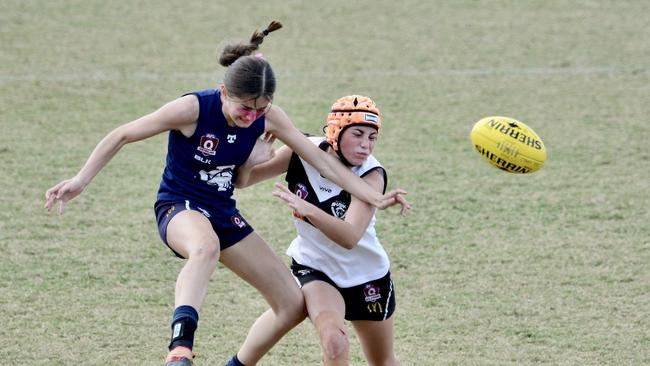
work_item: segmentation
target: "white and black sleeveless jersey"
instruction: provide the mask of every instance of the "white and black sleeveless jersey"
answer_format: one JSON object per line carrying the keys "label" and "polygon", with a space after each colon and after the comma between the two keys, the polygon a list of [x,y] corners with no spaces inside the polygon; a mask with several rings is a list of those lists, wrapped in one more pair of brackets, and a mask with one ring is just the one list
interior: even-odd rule
{"label": "white and black sleeveless jersey", "polygon": [[[390,264],[388,257],[377,237],[375,227],[376,217],[374,216],[358,244],[352,249],[346,249],[331,240],[306,219],[297,216],[294,220],[298,235],[292,242],[286,253],[301,264],[318,270],[325,273],[340,287],[350,287],[380,278],[388,272]],[[339,218],[343,220],[351,201],[350,194],[328,179],[321,176],[317,170],[294,153],[291,158],[286,177],[289,189],[300,197],[317,206],[329,214]],[[362,165],[353,167],[352,172],[361,177],[376,169],[380,170],[384,176],[384,192],[386,188],[387,179],[386,172],[378,161],[371,154]],[[328,146],[324,137],[310,137],[310,140],[324,150]]]}

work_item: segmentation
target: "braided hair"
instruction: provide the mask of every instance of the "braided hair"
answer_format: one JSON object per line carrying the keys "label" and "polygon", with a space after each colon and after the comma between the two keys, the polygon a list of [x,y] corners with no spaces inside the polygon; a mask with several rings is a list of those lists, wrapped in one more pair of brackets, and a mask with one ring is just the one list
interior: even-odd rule
{"label": "braided hair", "polygon": [[263,58],[252,55],[252,53],[258,50],[263,41],[265,36],[272,32],[281,28],[282,24],[277,21],[272,21],[267,28],[261,31],[256,30],[251,37],[249,43],[235,43],[226,45],[221,53],[219,57],[219,63],[227,68],[224,78],[224,84],[230,95],[244,99],[255,99],[261,97],[265,97],[272,101],[276,86],[276,81],[274,73],[269,63]]}

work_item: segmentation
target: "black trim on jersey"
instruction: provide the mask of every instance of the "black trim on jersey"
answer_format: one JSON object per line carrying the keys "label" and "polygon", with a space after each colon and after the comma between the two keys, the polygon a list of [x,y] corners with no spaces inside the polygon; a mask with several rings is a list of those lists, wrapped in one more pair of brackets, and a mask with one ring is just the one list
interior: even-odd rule
{"label": "black trim on jersey", "polygon": [[382,192],[382,194],[385,194],[386,193],[387,183],[387,174],[386,170],[382,167],[380,166],[378,166],[371,169],[364,173],[360,176],[362,178],[369,174],[370,173],[376,170],[381,170],[381,172],[383,176],[384,184]]}
{"label": "black trim on jersey", "polygon": [[318,146],[320,149],[326,152],[327,152],[327,148],[332,146],[326,141],[328,140],[323,140]]}
{"label": "black trim on jersey", "polygon": [[[343,202],[346,206],[346,212],[351,202],[351,195],[347,190],[342,190],[340,194],[332,197],[322,202],[318,200],[318,195],[314,190],[307,174],[304,166],[299,156],[294,152],[291,156],[285,178],[288,188],[291,192],[296,193],[296,185],[299,184],[303,185],[307,195],[303,198],[309,203],[313,204],[329,215],[336,216],[332,213],[331,206],[335,201]],[[387,186],[387,171],[381,166],[376,166],[363,173],[360,178],[364,177],[375,170],[380,169],[384,179],[383,193],[385,193]],[[325,152],[330,145],[326,140],[321,142],[318,147]],[[313,224],[306,218],[294,214],[294,216],[313,226]]]}

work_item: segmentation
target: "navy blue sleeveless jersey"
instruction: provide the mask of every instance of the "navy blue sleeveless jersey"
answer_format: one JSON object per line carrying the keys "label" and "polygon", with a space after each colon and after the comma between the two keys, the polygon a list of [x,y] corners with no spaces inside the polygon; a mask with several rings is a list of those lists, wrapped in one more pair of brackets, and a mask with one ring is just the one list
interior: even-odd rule
{"label": "navy blue sleeveless jersey", "polygon": [[196,129],[192,137],[185,137],[181,132],[173,130],[169,132],[166,163],[157,197],[157,201],[177,201],[188,200],[209,205],[213,207],[234,208],[236,202],[232,198],[237,168],[247,160],[259,136],[265,131],[265,116],[260,117],[247,128],[229,127],[222,111],[219,89],[211,89],[189,93],[197,96],[200,108]]}

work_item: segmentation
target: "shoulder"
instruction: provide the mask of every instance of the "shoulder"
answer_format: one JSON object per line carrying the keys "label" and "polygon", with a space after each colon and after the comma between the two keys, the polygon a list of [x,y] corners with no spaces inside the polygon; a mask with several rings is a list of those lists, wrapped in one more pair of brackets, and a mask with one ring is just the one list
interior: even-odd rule
{"label": "shoulder", "polygon": [[194,94],[189,94],[180,97],[170,103],[172,108],[178,115],[183,116],[182,120],[188,122],[193,122],[197,120],[200,108],[200,104],[198,99]]}
{"label": "shoulder", "polygon": [[385,193],[387,182],[387,178],[385,170],[380,165],[368,171],[361,175],[361,178],[378,191],[378,192]]}
{"label": "shoulder", "polygon": [[198,110],[200,104],[197,95],[193,94],[186,94],[176,99],[179,108],[183,109],[187,109]]}
{"label": "shoulder", "polygon": [[209,111],[214,110],[220,105],[221,101],[220,97],[221,95],[218,89],[205,89],[184,94],[181,98],[192,99],[193,107],[197,109],[202,109],[206,112]]}
{"label": "shoulder", "polygon": [[199,90],[190,92],[183,95],[184,96],[192,95],[200,99],[203,98],[209,98],[220,97],[220,93],[219,89],[202,89],[204,90]]}
{"label": "shoulder", "polygon": [[381,192],[385,193],[387,186],[387,173],[385,169],[377,159],[371,154],[361,166],[354,168],[358,170],[354,172],[356,173],[365,180],[369,182],[373,182],[372,186],[373,185]]}
{"label": "shoulder", "polygon": [[266,113],[265,117],[266,123],[268,127],[268,130],[272,131],[275,130],[292,125],[291,121],[286,113],[283,109],[276,105],[272,105],[268,112]]}
{"label": "shoulder", "polygon": [[198,116],[199,110],[199,102],[195,95],[185,95],[169,102],[160,108],[156,113],[164,118],[172,120],[181,125],[194,122]]}

